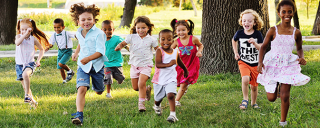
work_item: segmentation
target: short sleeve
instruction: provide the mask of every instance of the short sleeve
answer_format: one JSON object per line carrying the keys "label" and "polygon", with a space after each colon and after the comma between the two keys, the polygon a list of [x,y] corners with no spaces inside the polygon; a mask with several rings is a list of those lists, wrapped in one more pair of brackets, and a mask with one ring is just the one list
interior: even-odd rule
{"label": "short sleeve", "polygon": [[56,34],[52,34],[52,35],[49,40],[49,43],[53,45],[54,45],[56,41],[55,40],[54,35]]}
{"label": "short sleeve", "polygon": [[237,31],[234,36],[233,39],[234,41],[238,41],[239,39],[239,34],[238,36],[239,32],[240,31]]}
{"label": "short sleeve", "polygon": [[151,47],[152,46],[153,47],[157,47],[158,45],[158,43],[156,39],[152,37]]}
{"label": "short sleeve", "polygon": [[127,44],[131,44],[133,42],[131,41],[132,39],[133,34],[129,34],[129,36],[128,34],[125,40],[125,41]]}
{"label": "short sleeve", "polygon": [[118,38],[117,44],[121,43],[121,42],[125,40],[121,37],[119,35]]}
{"label": "short sleeve", "polygon": [[96,39],[96,52],[98,52],[102,54],[103,55],[105,55],[106,48],[105,47],[106,35],[103,33],[99,33]]}
{"label": "short sleeve", "polygon": [[71,32],[66,32],[66,33],[68,36],[68,38],[75,38],[75,34],[69,33]]}
{"label": "short sleeve", "polygon": [[257,41],[258,44],[263,43],[263,36],[261,32],[259,31],[257,31],[257,35],[258,43]]}

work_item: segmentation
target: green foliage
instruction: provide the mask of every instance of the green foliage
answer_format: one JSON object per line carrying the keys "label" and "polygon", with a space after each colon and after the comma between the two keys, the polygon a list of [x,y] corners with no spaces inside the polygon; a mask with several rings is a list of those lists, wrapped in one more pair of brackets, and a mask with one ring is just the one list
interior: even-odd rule
{"label": "green foliage", "polygon": [[159,6],[163,6],[165,1],[163,0],[140,0],[139,4],[138,2],[139,5],[154,6],[154,7]]}
{"label": "green foliage", "polygon": [[191,2],[186,2],[182,4],[182,10],[193,10],[193,8]]}

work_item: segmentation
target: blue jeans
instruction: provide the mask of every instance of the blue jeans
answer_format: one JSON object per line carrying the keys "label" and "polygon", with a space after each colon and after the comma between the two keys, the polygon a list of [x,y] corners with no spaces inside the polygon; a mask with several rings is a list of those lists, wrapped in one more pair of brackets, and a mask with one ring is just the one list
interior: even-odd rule
{"label": "blue jeans", "polygon": [[29,64],[23,68],[23,65],[20,65],[16,64],[15,66],[17,79],[15,80],[20,81],[24,80],[23,79],[22,75],[24,70],[27,68],[31,68],[32,69],[32,73],[33,73],[36,67],[36,66],[35,62],[29,62],[31,63],[27,63]]}
{"label": "blue jeans", "polygon": [[103,81],[104,81],[104,67],[103,67],[97,72],[95,72],[95,68],[94,70],[93,66],[89,72],[90,73],[85,73],[82,69],[80,66],[77,71],[77,90],[80,86],[84,86],[87,87],[87,91],[90,87],[90,77],[91,75],[92,86],[92,90],[96,91],[97,92],[103,92],[105,88]]}

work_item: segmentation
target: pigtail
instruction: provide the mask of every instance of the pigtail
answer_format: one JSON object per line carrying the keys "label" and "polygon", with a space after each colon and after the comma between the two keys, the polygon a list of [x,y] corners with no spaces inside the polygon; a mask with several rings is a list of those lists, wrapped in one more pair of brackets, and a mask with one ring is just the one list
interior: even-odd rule
{"label": "pigtail", "polygon": [[47,35],[45,35],[45,33],[40,30],[36,27],[36,24],[34,20],[30,19],[30,21],[32,25],[33,31],[31,32],[31,36],[32,35],[37,38],[39,42],[43,47],[45,49],[49,48],[50,46],[49,41],[48,43]]}
{"label": "pigtail", "polygon": [[21,33],[20,30],[20,23],[21,19],[19,20],[18,20],[16,28],[16,32],[18,33],[16,33],[17,35]]}
{"label": "pigtail", "polygon": [[192,22],[189,18],[187,21],[186,19],[186,23],[188,20],[190,24],[189,28],[189,32],[188,35],[193,35],[194,25],[193,20]]}
{"label": "pigtail", "polygon": [[176,30],[176,23],[179,21],[175,18],[171,21],[170,25],[172,28],[173,34],[173,38],[177,37]]}

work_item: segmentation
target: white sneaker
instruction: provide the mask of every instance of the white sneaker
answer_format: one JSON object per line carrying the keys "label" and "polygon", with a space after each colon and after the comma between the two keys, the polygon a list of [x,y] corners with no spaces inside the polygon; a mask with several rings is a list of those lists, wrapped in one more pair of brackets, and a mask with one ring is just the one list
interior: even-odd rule
{"label": "white sneaker", "polygon": [[178,101],[175,101],[175,106],[176,106],[180,107],[181,105],[182,104]]}
{"label": "white sneaker", "polygon": [[66,83],[68,82],[65,80],[63,80],[63,84]]}
{"label": "white sneaker", "polygon": [[109,98],[114,98],[110,95],[112,94],[106,94],[106,97]]}
{"label": "white sneaker", "polygon": [[173,123],[177,121],[178,121],[177,117],[173,116],[174,115],[169,115],[169,117],[167,119],[168,122]]}
{"label": "white sneaker", "polygon": [[153,108],[154,109],[156,114],[160,116],[162,114],[162,110],[160,106],[158,106],[154,105]]}
{"label": "white sneaker", "polygon": [[287,121],[283,122],[279,122],[279,125],[283,127],[285,127],[287,125]]}

